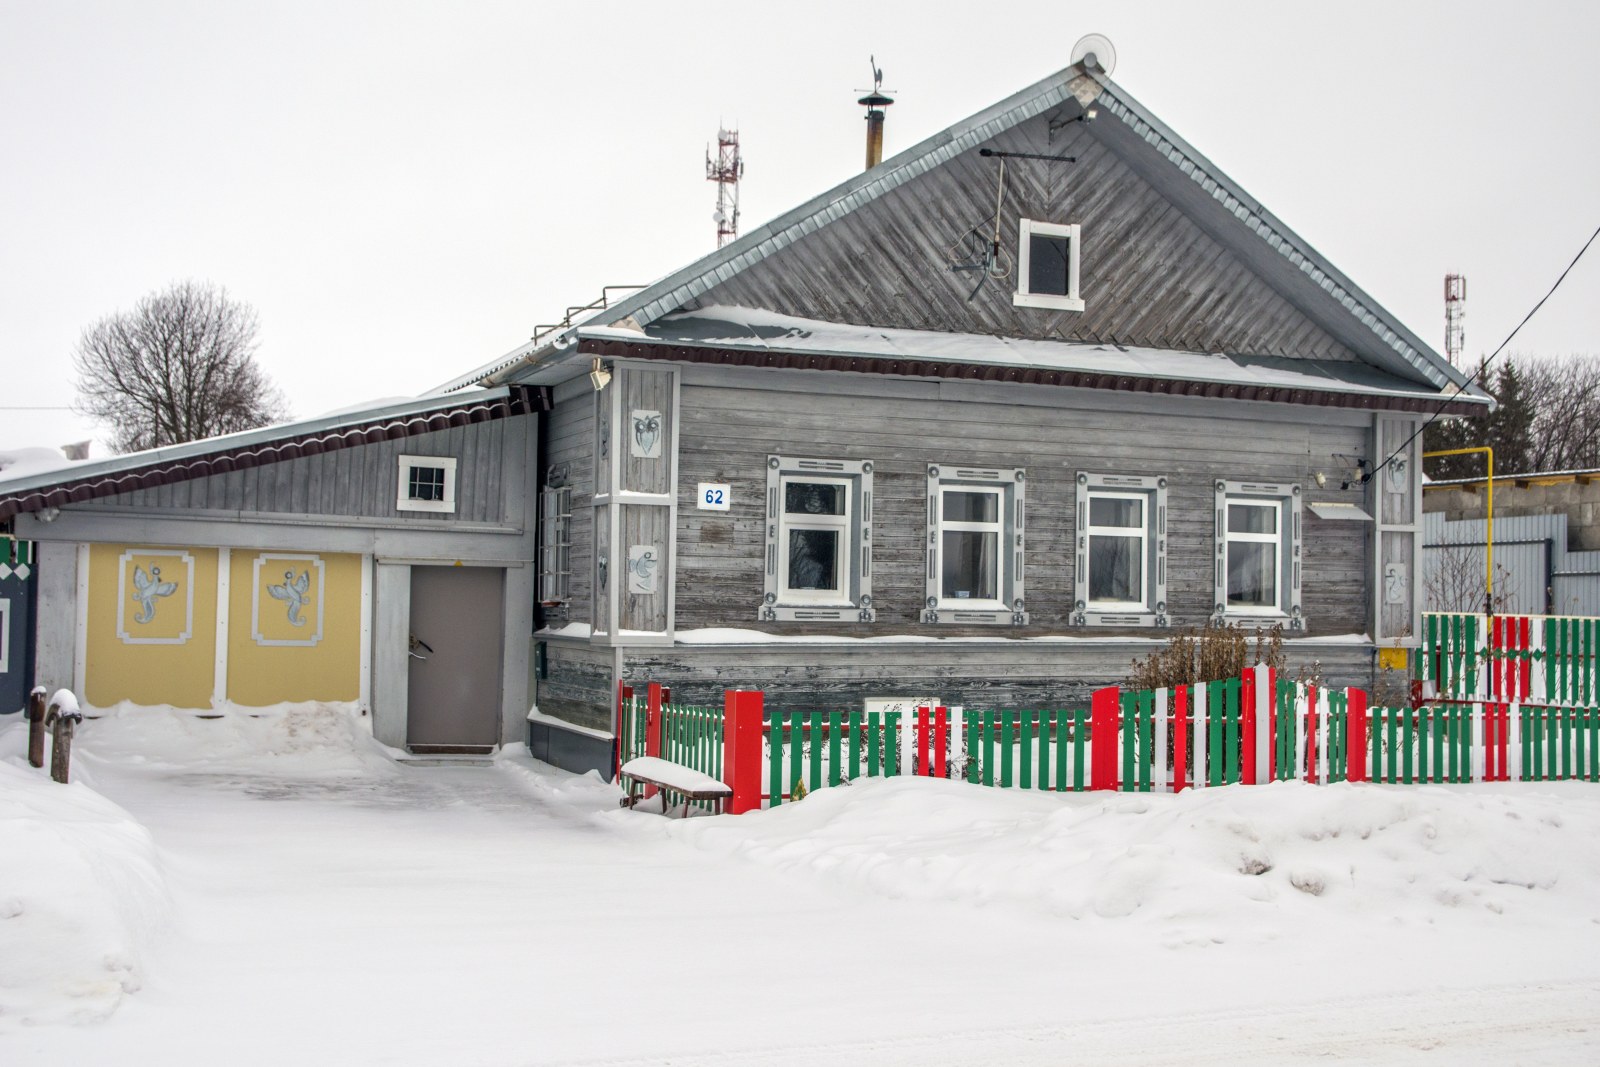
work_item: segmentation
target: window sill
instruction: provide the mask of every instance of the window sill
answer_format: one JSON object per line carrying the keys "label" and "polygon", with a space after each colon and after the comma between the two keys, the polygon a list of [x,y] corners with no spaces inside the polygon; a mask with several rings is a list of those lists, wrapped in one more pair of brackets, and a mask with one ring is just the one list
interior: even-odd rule
{"label": "window sill", "polygon": [[1079,627],[1122,628],[1164,628],[1170,626],[1169,617],[1139,606],[1123,610],[1113,610],[1108,606],[1092,606],[1085,610],[1077,612],[1071,618],[1072,625]]}
{"label": "window sill", "polygon": [[994,602],[979,601],[968,607],[958,607],[943,605],[925,610],[922,614],[921,621],[926,624],[937,625],[1000,625],[1025,626],[1030,622],[1026,610],[1015,610],[1001,606]]}
{"label": "window sill", "polygon": [[1080,312],[1084,311],[1085,303],[1080,297],[1016,292],[1013,296],[1013,306]]}
{"label": "window sill", "polygon": [[1213,619],[1229,625],[1237,625],[1269,627],[1279,625],[1289,631],[1303,631],[1306,627],[1306,620],[1302,615],[1286,613],[1280,610],[1227,609],[1222,612],[1213,614]]}
{"label": "window sill", "polygon": [[757,619],[764,622],[846,622],[869,623],[875,621],[875,610],[869,605],[864,606],[850,603],[834,603],[778,602],[769,604],[765,602],[758,606]]}

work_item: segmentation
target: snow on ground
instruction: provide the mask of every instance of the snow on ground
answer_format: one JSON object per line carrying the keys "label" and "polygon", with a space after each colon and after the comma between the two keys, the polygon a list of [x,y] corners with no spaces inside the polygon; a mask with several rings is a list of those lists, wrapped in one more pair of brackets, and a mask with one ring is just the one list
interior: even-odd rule
{"label": "snow on ground", "polygon": [[150,833],[127,812],[79,782],[60,786],[18,760],[0,761],[0,1033],[11,1023],[88,1022],[110,1015],[126,995],[139,990],[143,977],[143,951],[167,921],[169,901],[164,875]]}
{"label": "snow on ground", "polygon": [[[0,987],[0,1062],[96,1064],[989,1063],[1399,1062],[1596,1062],[1600,1040],[1600,788],[1583,784],[1416,787],[1275,785],[1160,796],[1031,794],[924,780],[859,781],[762,814],[680,820],[618,809],[616,788],[538,765],[515,747],[490,767],[396,766],[348,709],[308,706],[214,719],[126,707],[81,728],[75,786],[60,788],[21,764],[22,728],[0,728]],[[84,960],[134,960],[135,983],[96,1001],[6,968],[59,943]],[[94,917],[67,935],[37,934],[38,901],[59,901]]]}

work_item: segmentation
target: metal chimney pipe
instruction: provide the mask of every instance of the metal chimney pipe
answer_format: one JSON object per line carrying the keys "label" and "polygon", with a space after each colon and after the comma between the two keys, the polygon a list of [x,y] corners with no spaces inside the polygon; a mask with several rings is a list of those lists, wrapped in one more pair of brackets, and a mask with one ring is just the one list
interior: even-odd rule
{"label": "metal chimney pipe", "polygon": [[885,117],[885,108],[893,104],[894,100],[876,88],[872,93],[859,99],[858,103],[868,108],[866,116],[867,130],[865,169],[869,170],[881,162],[883,154],[883,133]]}

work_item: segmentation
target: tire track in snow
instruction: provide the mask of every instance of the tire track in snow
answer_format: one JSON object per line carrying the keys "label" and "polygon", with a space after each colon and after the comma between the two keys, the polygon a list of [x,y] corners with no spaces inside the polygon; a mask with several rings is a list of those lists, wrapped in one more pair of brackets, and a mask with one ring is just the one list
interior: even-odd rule
{"label": "tire track in snow", "polygon": [[[697,1051],[643,1058],[566,1060],[571,1067],[628,1067],[737,1064],[743,1067],[786,1067],[818,1064],[930,1065],[953,1064],[1059,1065],[1065,1063],[1159,1067],[1163,1065],[1318,1062],[1472,1064],[1524,1063],[1589,1065],[1600,1061],[1600,982],[1573,982],[1331,1000],[1320,1003],[1078,1023],[1036,1028],[977,1029],[845,1043],[792,1043],[780,1048],[751,1048],[722,1052]],[[1177,999],[1182,991],[1169,989],[1160,996]]]}

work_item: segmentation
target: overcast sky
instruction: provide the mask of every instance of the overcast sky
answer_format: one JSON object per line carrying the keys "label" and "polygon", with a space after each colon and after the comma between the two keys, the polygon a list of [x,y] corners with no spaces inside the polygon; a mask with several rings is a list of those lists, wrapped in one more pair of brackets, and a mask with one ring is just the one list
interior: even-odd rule
{"label": "overcast sky", "polygon": [[[715,188],[704,179],[704,151],[721,123],[739,126],[746,159],[744,231],[851,176],[861,165],[863,125],[856,101],[874,53],[897,97],[885,134],[890,155],[1068,64],[1073,43],[1089,31],[1109,35],[1119,51],[1115,79],[1434,347],[1442,350],[1442,275],[1468,275],[1467,351],[1491,351],[1534,303],[1600,222],[1600,5],[1584,3],[1233,3],[817,2],[784,5],[669,3],[154,2],[0,3],[0,406],[71,404],[71,350],[84,326],[179,278],[212,280],[259,310],[259,360],[303,417],[376,397],[415,394],[508,350],[604,285],[648,282],[713,248]],[[1594,249],[1512,347],[1530,353],[1600,352],[1600,249]],[[0,410],[0,448],[81,440],[95,429],[71,412]]]}

